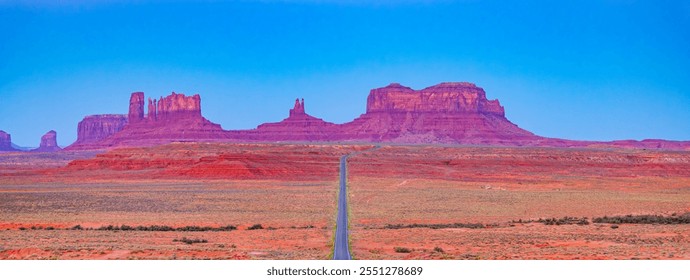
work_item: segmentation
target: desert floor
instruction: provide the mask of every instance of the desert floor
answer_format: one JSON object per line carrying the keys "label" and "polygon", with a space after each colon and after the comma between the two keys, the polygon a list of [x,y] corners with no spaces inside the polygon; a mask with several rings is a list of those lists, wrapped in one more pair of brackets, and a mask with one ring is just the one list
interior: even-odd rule
{"label": "desert floor", "polygon": [[599,216],[658,215],[673,221],[690,211],[690,152],[586,149],[401,146],[294,144],[211,144],[179,143],[149,148],[127,148],[94,152],[62,152],[54,154],[0,153],[0,259],[327,259],[331,253],[336,210],[338,157],[358,151],[348,162],[351,249],[355,259],[690,259],[690,225],[641,222],[594,222]]}

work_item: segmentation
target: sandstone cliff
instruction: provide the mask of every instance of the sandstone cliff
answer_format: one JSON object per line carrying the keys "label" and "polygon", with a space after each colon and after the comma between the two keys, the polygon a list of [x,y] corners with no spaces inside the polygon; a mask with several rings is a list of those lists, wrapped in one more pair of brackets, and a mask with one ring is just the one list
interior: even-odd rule
{"label": "sandstone cliff", "polygon": [[226,139],[226,134],[220,125],[210,122],[201,115],[201,100],[199,95],[188,96],[174,92],[168,96],[157,99],[149,99],[147,113],[144,112],[144,93],[136,92],[131,95],[128,115],[128,122],[121,130],[96,143],[99,148],[105,148],[117,146],[144,146],[162,144],[177,141],[196,141]]}
{"label": "sandstone cliff", "polygon": [[129,108],[128,118],[128,122],[131,124],[142,122],[144,119],[144,92],[135,92],[131,94]]}
{"label": "sandstone cliff", "polygon": [[0,130],[0,151],[16,151],[16,150],[12,145],[11,139],[11,135],[7,133],[4,131]]}
{"label": "sandstone cliff", "polygon": [[367,101],[367,113],[386,112],[390,113],[397,112],[414,112],[419,113],[423,112],[446,113],[473,113],[494,114],[501,117],[504,117],[504,110],[497,100],[488,100],[483,89],[471,83],[463,82],[457,82],[455,83],[443,83],[417,91],[399,84],[393,83],[388,86],[372,90],[369,95]]}
{"label": "sandstone cliff", "polygon": [[40,146],[37,148],[30,151],[35,152],[54,152],[62,150],[57,144],[56,138],[57,134],[53,129],[42,136],[41,139]]}
{"label": "sandstone cliff", "polygon": [[76,149],[81,149],[98,148],[98,142],[109,137],[123,129],[128,122],[128,115],[106,114],[102,115],[93,115],[85,117],[78,125],[78,136],[77,141],[65,149],[71,150]]}
{"label": "sandstone cliff", "polygon": [[373,89],[367,98],[367,112],[353,121],[342,125],[340,138],[374,141],[409,143],[448,143],[516,145],[536,140],[536,136],[512,123],[505,118],[504,110],[497,100],[488,100],[483,89],[471,83],[443,83],[420,90],[416,90],[394,83],[382,88]]}
{"label": "sandstone cliff", "polygon": [[243,140],[254,140],[271,142],[292,141],[330,141],[332,135],[337,129],[337,125],[312,116],[306,113],[304,103],[304,99],[301,100],[297,99],[293,108],[289,110],[289,114],[287,118],[279,122],[273,123],[266,123],[259,125],[255,130],[237,131],[228,131],[227,138]]}
{"label": "sandstone cliff", "polygon": [[[504,109],[497,100],[489,100],[482,88],[467,82],[440,83],[417,91],[396,83],[384,87],[371,90],[367,100],[366,112],[351,122],[340,124],[331,123],[307,114],[303,99],[297,99],[287,118],[279,122],[261,124],[256,129],[226,131],[203,117],[201,111],[201,99],[199,95],[188,96],[176,93],[157,99],[149,98],[146,115],[144,105],[145,97],[143,92],[131,93],[127,122],[120,118],[85,121],[84,127],[80,124],[80,139],[70,148],[87,149],[127,146],[147,146],[179,141],[201,142],[256,141],[276,142],[285,141],[331,141],[408,143],[408,144],[437,143],[472,145],[571,147],[589,147],[606,148],[610,147],[672,149],[690,149],[690,141],[675,141],[655,140],[602,142],[565,140],[538,136],[517,126],[506,118]],[[91,145],[77,145],[78,143],[91,141]]]}

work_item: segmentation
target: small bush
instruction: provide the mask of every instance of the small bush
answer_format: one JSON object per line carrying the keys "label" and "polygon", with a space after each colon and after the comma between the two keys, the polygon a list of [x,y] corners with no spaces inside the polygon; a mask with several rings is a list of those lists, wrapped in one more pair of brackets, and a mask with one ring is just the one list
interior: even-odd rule
{"label": "small bush", "polygon": [[81,225],[77,225],[75,226],[74,226],[70,229],[75,230],[83,230],[82,226]]}
{"label": "small bush", "polygon": [[228,231],[237,230],[237,227],[232,225],[228,225],[224,227],[222,227],[218,228],[222,231]]}
{"label": "small bush", "polygon": [[394,250],[395,252],[400,253],[408,253],[412,252],[412,250],[408,248],[402,247],[395,247]]}
{"label": "small bush", "polygon": [[611,225],[612,230],[613,229],[616,229],[620,227],[618,226],[620,225],[615,224]]}
{"label": "small bush", "polygon": [[440,253],[444,253],[444,250],[440,247],[436,247],[435,246],[434,251]]}
{"label": "small bush", "polygon": [[20,227],[19,230],[23,230],[22,231],[27,229],[24,227]]}
{"label": "small bush", "polygon": [[119,230],[126,231],[131,231],[135,230],[135,228],[130,226],[125,225],[121,225],[119,228]]}
{"label": "small bush", "polygon": [[236,226],[230,225],[218,227],[211,227],[207,226],[203,227],[197,226],[187,226],[175,228],[168,226],[161,225],[141,226],[136,226],[136,227],[125,225],[117,226],[109,225],[107,226],[102,226],[96,229],[98,230],[111,231],[116,231],[120,230],[125,231],[190,231],[194,232],[201,231],[229,231],[238,229]]}
{"label": "small bush", "polygon": [[581,225],[586,225],[590,224],[590,223],[586,217],[581,218],[571,217],[565,216],[565,217],[558,219],[554,218],[546,219],[539,219],[538,222],[540,222],[544,224],[545,225],[570,225],[574,224]]}
{"label": "small bush", "polygon": [[260,224],[256,224],[254,225],[250,226],[252,227],[247,228],[247,230],[256,230],[263,229],[263,226]]}
{"label": "small bush", "polygon": [[183,239],[174,239],[173,242],[182,242],[191,245],[191,244],[200,243],[205,243],[209,242],[205,239],[189,239],[185,237],[181,238]]}
{"label": "small bush", "polygon": [[690,213],[684,213],[686,214],[679,215],[677,214],[669,216],[653,215],[634,215],[616,216],[610,217],[606,216],[592,219],[594,223],[626,224],[690,224]]}
{"label": "small bush", "polygon": [[473,229],[486,228],[486,226],[482,224],[478,223],[471,223],[463,224],[465,223],[443,224],[418,224],[388,224],[382,228],[387,229],[395,229],[418,228],[429,228],[434,229],[457,228],[468,228]]}
{"label": "small bush", "polygon": [[54,230],[55,228],[51,226],[47,227],[46,226],[45,230]]}

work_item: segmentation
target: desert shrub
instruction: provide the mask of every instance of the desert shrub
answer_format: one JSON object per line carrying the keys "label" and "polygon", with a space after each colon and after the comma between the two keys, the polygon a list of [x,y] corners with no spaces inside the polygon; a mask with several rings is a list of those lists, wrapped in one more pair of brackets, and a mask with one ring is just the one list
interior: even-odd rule
{"label": "desert shrub", "polygon": [[682,215],[660,216],[662,215],[635,215],[615,216],[609,217],[607,216],[594,218],[592,222],[597,223],[624,224],[690,224],[690,213],[686,213]]}
{"label": "desert shrub", "polygon": [[136,227],[129,226],[125,225],[123,225],[119,228],[124,231],[127,230],[133,231],[136,230]]}
{"label": "desert shrub", "polygon": [[408,248],[404,247],[394,247],[394,251],[398,253],[410,253],[412,250]]}
{"label": "desert shrub", "polygon": [[218,228],[222,231],[228,231],[237,230],[237,227],[232,225],[228,225],[224,227],[222,227]]}
{"label": "desert shrub", "polygon": [[613,229],[616,229],[620,227],[618,226],[620,225],[615,224],[611,225],[612,230]]}
{"label": "desert shrub", "polygon": [[420,224],[414,223],[416,224],[388,224],[382,228],[387,229],[395,229],[418,228],[429,228],[434,229],[457,228],[468,228],[472,229],[485,228],[486,226],[482,224],[478,223],[466,223],[468,224],[463,223],[443,224]]}
{"label": "desert shrub", "polygon": [[154,225],[149,227],[149,231],[173,231],[176,230],[172,227],[168,226],[162,226]]}
{"label": "desert shrub", "polygon": [[238,229],[236,226],[230,225],[218,227],[213,227],[205,226],[207,227],[193,226],[187,226],[175,228],[173,227],[162,225],[140,226],[131,226],[125,225],[117,226],[109,225],[107,226],[102,226],[96,229],[98,230],[113,231],[121,230],[124,231],[190,231],[194,232],[201,231],[229,231]]}
{"label": "desert shrub", "polygon": [[183,239],[174,239],[173,242],[180,242],[185,243],[191,245],[191,244],[200,243],[205,243],[209,242],[205,239],[189,239],[185,237],[181,238]]}
{"label": "desert shrub", "polygon": [[435,247],[433,250],[436,252],[440,253],[444,253],[444,250],[440,247]]}
{"label": "desert shrub", "polygon": [[213,228],[209,227],[208,227],[190,226],[184,226],[186,227],[182,227],[175,229],[178,231],[209,231]]}
{"label": "desert shrub", "polygon": [[70,229],[75,230],[83,230],[82,226],[81,225],[77,225],[75,226],[74,226]]}
{"label": "desert shrub", "polygon": [[19,227],[19,230],[23,230],[22,231],[27,229],[24,227]]}
{"label": "desert shrub", "polygon": [[571,217],[565,216],[565,217],[557,219],[556,218],[542,219],[541,218],[537,221],[542,223],[545,225],[570,225],[574,224],[581,225],[587,225],[590,223],[586,217],[581,218]]}
{"label": "desert shrub", "polygon": [[255,224],[250,227],[246,229],[248,230],[254,230],[263,229],[263,226],[260,224]]}
{"label": "desert shrub", "polygon": [[54,230],[55,228],[51,226],[47,227],[46,226],[45,230]]}

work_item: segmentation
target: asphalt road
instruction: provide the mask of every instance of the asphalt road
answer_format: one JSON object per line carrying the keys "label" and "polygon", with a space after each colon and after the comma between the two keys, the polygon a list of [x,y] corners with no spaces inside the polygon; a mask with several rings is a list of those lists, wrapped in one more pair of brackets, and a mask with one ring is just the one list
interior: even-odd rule
{"label": "asphalt road", "polygon": [[349,250],[348,231],[347,188],[346,187],[347,180],[346,178],[347,174],[346,165],[347,159],[350,155],[345,155],[340,158],[340,181],[339,179],[340,188],[338,202],[338,211],[337,215],[335,239],[333,258],[335,260],[352,260],[351,255]]}

